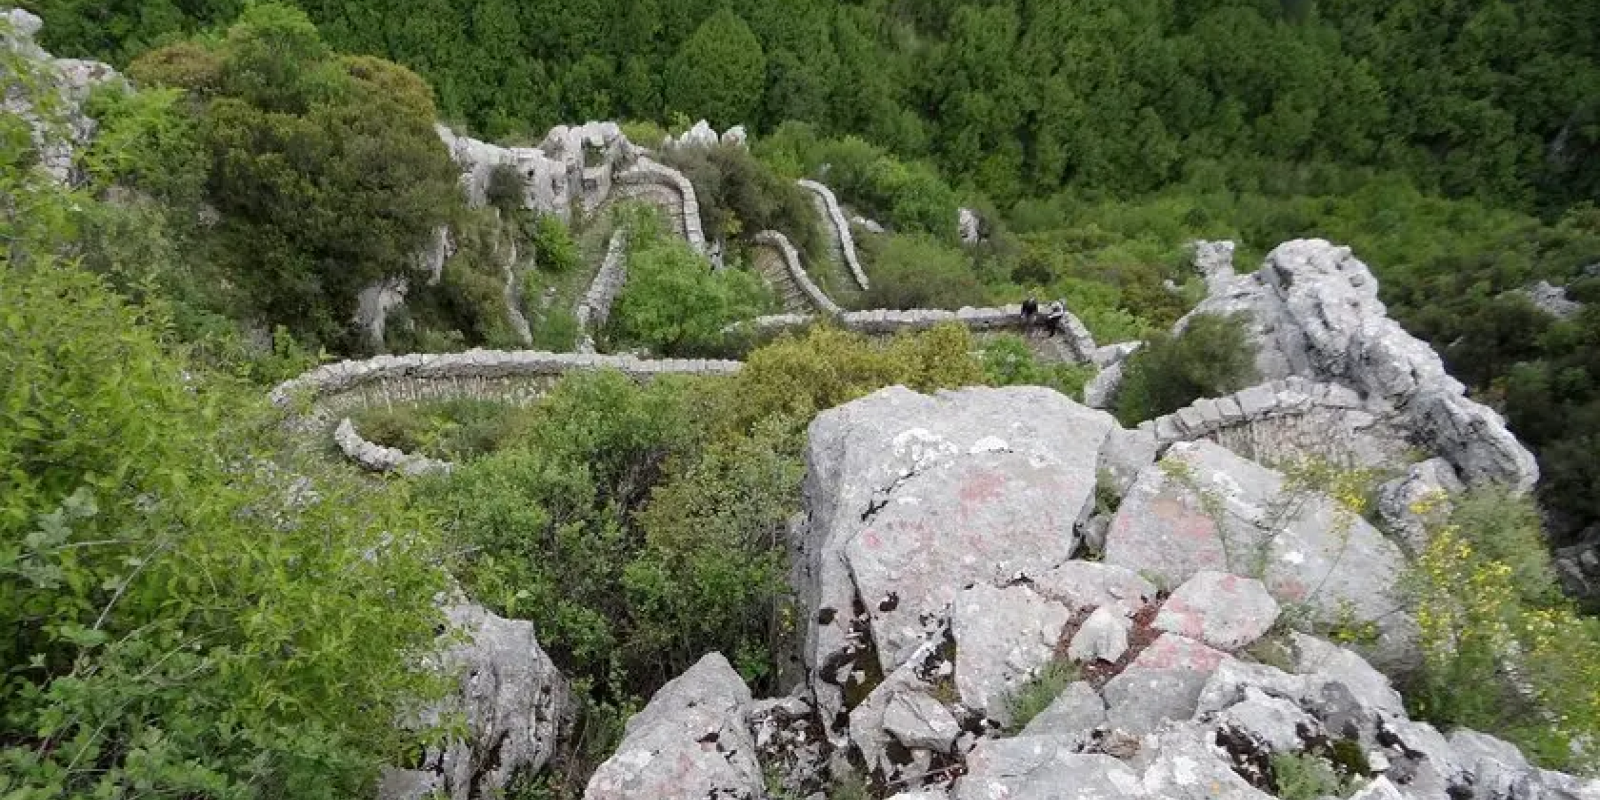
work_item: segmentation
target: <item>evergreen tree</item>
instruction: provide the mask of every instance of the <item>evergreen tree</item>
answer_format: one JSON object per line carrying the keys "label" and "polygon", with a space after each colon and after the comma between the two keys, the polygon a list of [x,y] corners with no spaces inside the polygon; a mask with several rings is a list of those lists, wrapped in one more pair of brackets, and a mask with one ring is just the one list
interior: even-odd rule
{"label": "evergreen tree", "polygon": [[670,112],[679,112],[695,119],[703,118],[719,129],[751,121],[759,108],[766,75],[766,59],[760,42],[746,23],[731,11],[723,9],[707,19],[677,51],[667,68],[664,90],[666,108]]}

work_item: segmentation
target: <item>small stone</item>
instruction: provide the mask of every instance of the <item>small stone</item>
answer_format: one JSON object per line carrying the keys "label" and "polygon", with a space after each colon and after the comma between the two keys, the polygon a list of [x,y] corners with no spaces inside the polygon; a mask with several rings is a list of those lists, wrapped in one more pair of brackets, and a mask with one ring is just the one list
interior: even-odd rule
{"label": "small stone", "polygon": [[1098,660],[1115,663],[1127,650],[1131,624],[1127,618],[1116,612],[1112,606],[1102,606],[1091,613],[1070,642],[1067,655],[1072,659],[1081,663],[1087,663]]}

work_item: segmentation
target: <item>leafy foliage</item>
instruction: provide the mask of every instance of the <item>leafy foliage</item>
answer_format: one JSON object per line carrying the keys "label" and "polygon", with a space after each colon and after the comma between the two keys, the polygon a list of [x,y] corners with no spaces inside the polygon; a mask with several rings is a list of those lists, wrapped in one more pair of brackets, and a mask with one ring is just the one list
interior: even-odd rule
{"label": "leafy foliage", "polygon": [[1011,720],[1010,727],[1012,731],[1019,731],[1047,708],[1072,683],[1079,679],[1080,673],[1078,666],[1069,661],[1053,660],[1048,662],[1033,676],[1019,687],[1007,700]]}
{"label": "leafy foliage", "polygon": [[721,341],[723,328],[736,321],[756,316],[763,304],[764,290],[757,277],[749,273],[735,270],[712,271],[710,263],[680,239],[663,234],[658,216],[641,213],[631,225],[627,260],[628,280],[613,304],[609,324],[616,339],[626,343],[644,345],[663,355],[678,355],[711,349]]}
{"label": "leafy foliage", "polygon": [[1600,690],[1595,682],[1600,665],[1600,620],[1582,616],[1556,592],[1535,510],[1527,498],[1513,497],[1500,490],[1474,490],[1452,512],[1448,523],[1430,532],[1430,541],[1414,566],[1410,580],[1421,631],[1424,668],[1407,695],[1416,712],[1436,722],[1497,731],[1548,768],[1583,769],[1572,743],[1590,740],[1600,732]]}
{"label": "leafy foliage", "polygon": [[1191,318],[1186,328],[1177,336],[1158,335],[1130,357],[1125,367],[1125,375],[1116,397],[1116,415],[1126,426],[1178,410],[1198,398],[1223,395],[1244,387],[1256,376],[1253,349],[1245,336],[1244,321],[1240,318],[1203,314]]}

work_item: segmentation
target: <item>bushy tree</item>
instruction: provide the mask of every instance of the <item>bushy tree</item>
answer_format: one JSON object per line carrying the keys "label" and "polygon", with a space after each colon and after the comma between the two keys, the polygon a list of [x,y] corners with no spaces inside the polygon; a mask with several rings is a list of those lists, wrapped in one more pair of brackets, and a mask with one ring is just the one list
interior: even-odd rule
{"label": "bushy tree", "polygon": [[967,256],[962,251],[926,235],[896,235],[876,238],[864,247],[866,264],[871,276],[871,287],[865,299],[866,307],[903,309],[918,308],[958,308],[965,305],[983,305],[987,294],[974,272]]}
{"label": "bushy tree", "polygon": [[664,88],[665,104],[668,112],[681,112],[695,119],[704,118],[719,129],[750,122],[759,108],[766,77],[766,60],[761,43],[746,23],[730,10],[723,8],[710,16],[679,48],[666,68]]}
{"label": "bushy tree", "polygon": [[662,354],[684,354],[713,348],[723,340],[722,329],[734,322],[755,316],[762,306],[763,288],[753,274],[735,270],[712,271],[709,262],[678,237],[663,235],[655,215],[644,215],[631,229],[627,261],[628,279],[613,305],[608,326],[621,342],[645,345]]}
{"label": "bushy tree", "polygon": [[1246,387],[1257,375],[1254,350],[1246,335],[1244,321],[1241,317],[1200,314],[1191,318],[1182,332],[1174,336],[1159,333],[1128,359],[1123,380],[1116,395],[1116,415],[1123,424],[1130,426],[1177,410],[1202,397],[1220,396]]}

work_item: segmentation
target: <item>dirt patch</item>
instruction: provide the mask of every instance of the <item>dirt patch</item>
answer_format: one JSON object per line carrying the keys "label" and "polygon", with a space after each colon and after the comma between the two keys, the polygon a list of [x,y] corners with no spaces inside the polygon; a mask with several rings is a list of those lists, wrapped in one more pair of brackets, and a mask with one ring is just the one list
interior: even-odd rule
{"label": "dirt patch", "polygon": [[[1116,662],[1095,661],[1081,666],[1082,679],[1089,681],[1095,690],[1099,691],[1114,677],[1119,674],[1153,642],[1161,635],[1162,631],[1154,628],[1153,623],[1169,593],[1163,592],[1133,615],[1127,650]],[[1071,641],[1093,610],[1082,610],[1075,614],[1064,627],[1055,649],[1056,658],[1067,660],[1067,651]]]}

